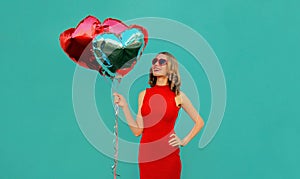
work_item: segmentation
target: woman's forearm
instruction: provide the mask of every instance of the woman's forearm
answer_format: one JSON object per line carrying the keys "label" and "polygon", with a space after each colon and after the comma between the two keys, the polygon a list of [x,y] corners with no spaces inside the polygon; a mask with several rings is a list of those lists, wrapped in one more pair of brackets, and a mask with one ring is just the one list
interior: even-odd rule
{"label": "woman's forearm", "polygon": [[182,145],[184,146],[188,144],[196,135],[202,128],[204,125],[204,123],[202,119],[200,120],[196,120],[199,122],[196,122],[194,126],[187,136],[182,140]]}
{"label": "woman's forearm", "polygon": [[139,136],[140,134],[141,129],[139,128],[137,123],[132,116],[130,111],[128,105],[126,105],[123,107],[123,111],[128,124],[131,130],[135,136]]}

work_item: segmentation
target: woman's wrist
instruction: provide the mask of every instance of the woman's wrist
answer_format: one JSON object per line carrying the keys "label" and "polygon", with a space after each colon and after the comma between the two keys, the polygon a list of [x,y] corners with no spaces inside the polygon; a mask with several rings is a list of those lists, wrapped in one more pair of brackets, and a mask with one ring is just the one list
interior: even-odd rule
{"label": "woman's wrist", "polygon": [[128,108],[128,104],[126,103],[127,104],[123,104],[125,105],[121,107],[124,111],[125,108]]}
{"label": "woman's wrist", "polygon": [[181,145],[182,147],[187,145],[188,142],[186,138],[184,138],[181,143]]}

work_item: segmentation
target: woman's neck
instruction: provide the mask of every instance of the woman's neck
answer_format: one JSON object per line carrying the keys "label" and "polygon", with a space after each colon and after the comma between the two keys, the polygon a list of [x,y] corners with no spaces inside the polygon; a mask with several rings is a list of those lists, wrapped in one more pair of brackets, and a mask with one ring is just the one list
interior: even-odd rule
{"label": "woman's neck", "polygon": [[168,84],[168,78],[164,76],[158,76],[156,81],[156,85],[163,86]]}

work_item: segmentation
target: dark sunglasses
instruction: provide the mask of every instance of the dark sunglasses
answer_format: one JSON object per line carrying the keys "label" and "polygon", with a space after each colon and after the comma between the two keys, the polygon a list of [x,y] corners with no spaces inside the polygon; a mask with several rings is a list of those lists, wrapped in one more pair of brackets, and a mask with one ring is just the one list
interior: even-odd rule
{"label": "dark sunglasses", "polygon": [[154,58],[152,61],[152,65],[153,65],[158,61],[160,66],[162,66],[167,64],[167,60],[165,59],[160,59]]}

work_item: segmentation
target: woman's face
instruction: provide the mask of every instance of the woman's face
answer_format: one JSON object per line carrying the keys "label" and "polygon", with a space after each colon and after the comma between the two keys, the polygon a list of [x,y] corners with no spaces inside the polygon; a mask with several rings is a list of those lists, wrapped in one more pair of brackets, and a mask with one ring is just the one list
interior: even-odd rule
{"label": "woman's face", "polygon": [[154,76],[166,76],[167,72],[167,62],[168,64],[167,56],[163,54],[158,54],[152,61],[152,72]]}

